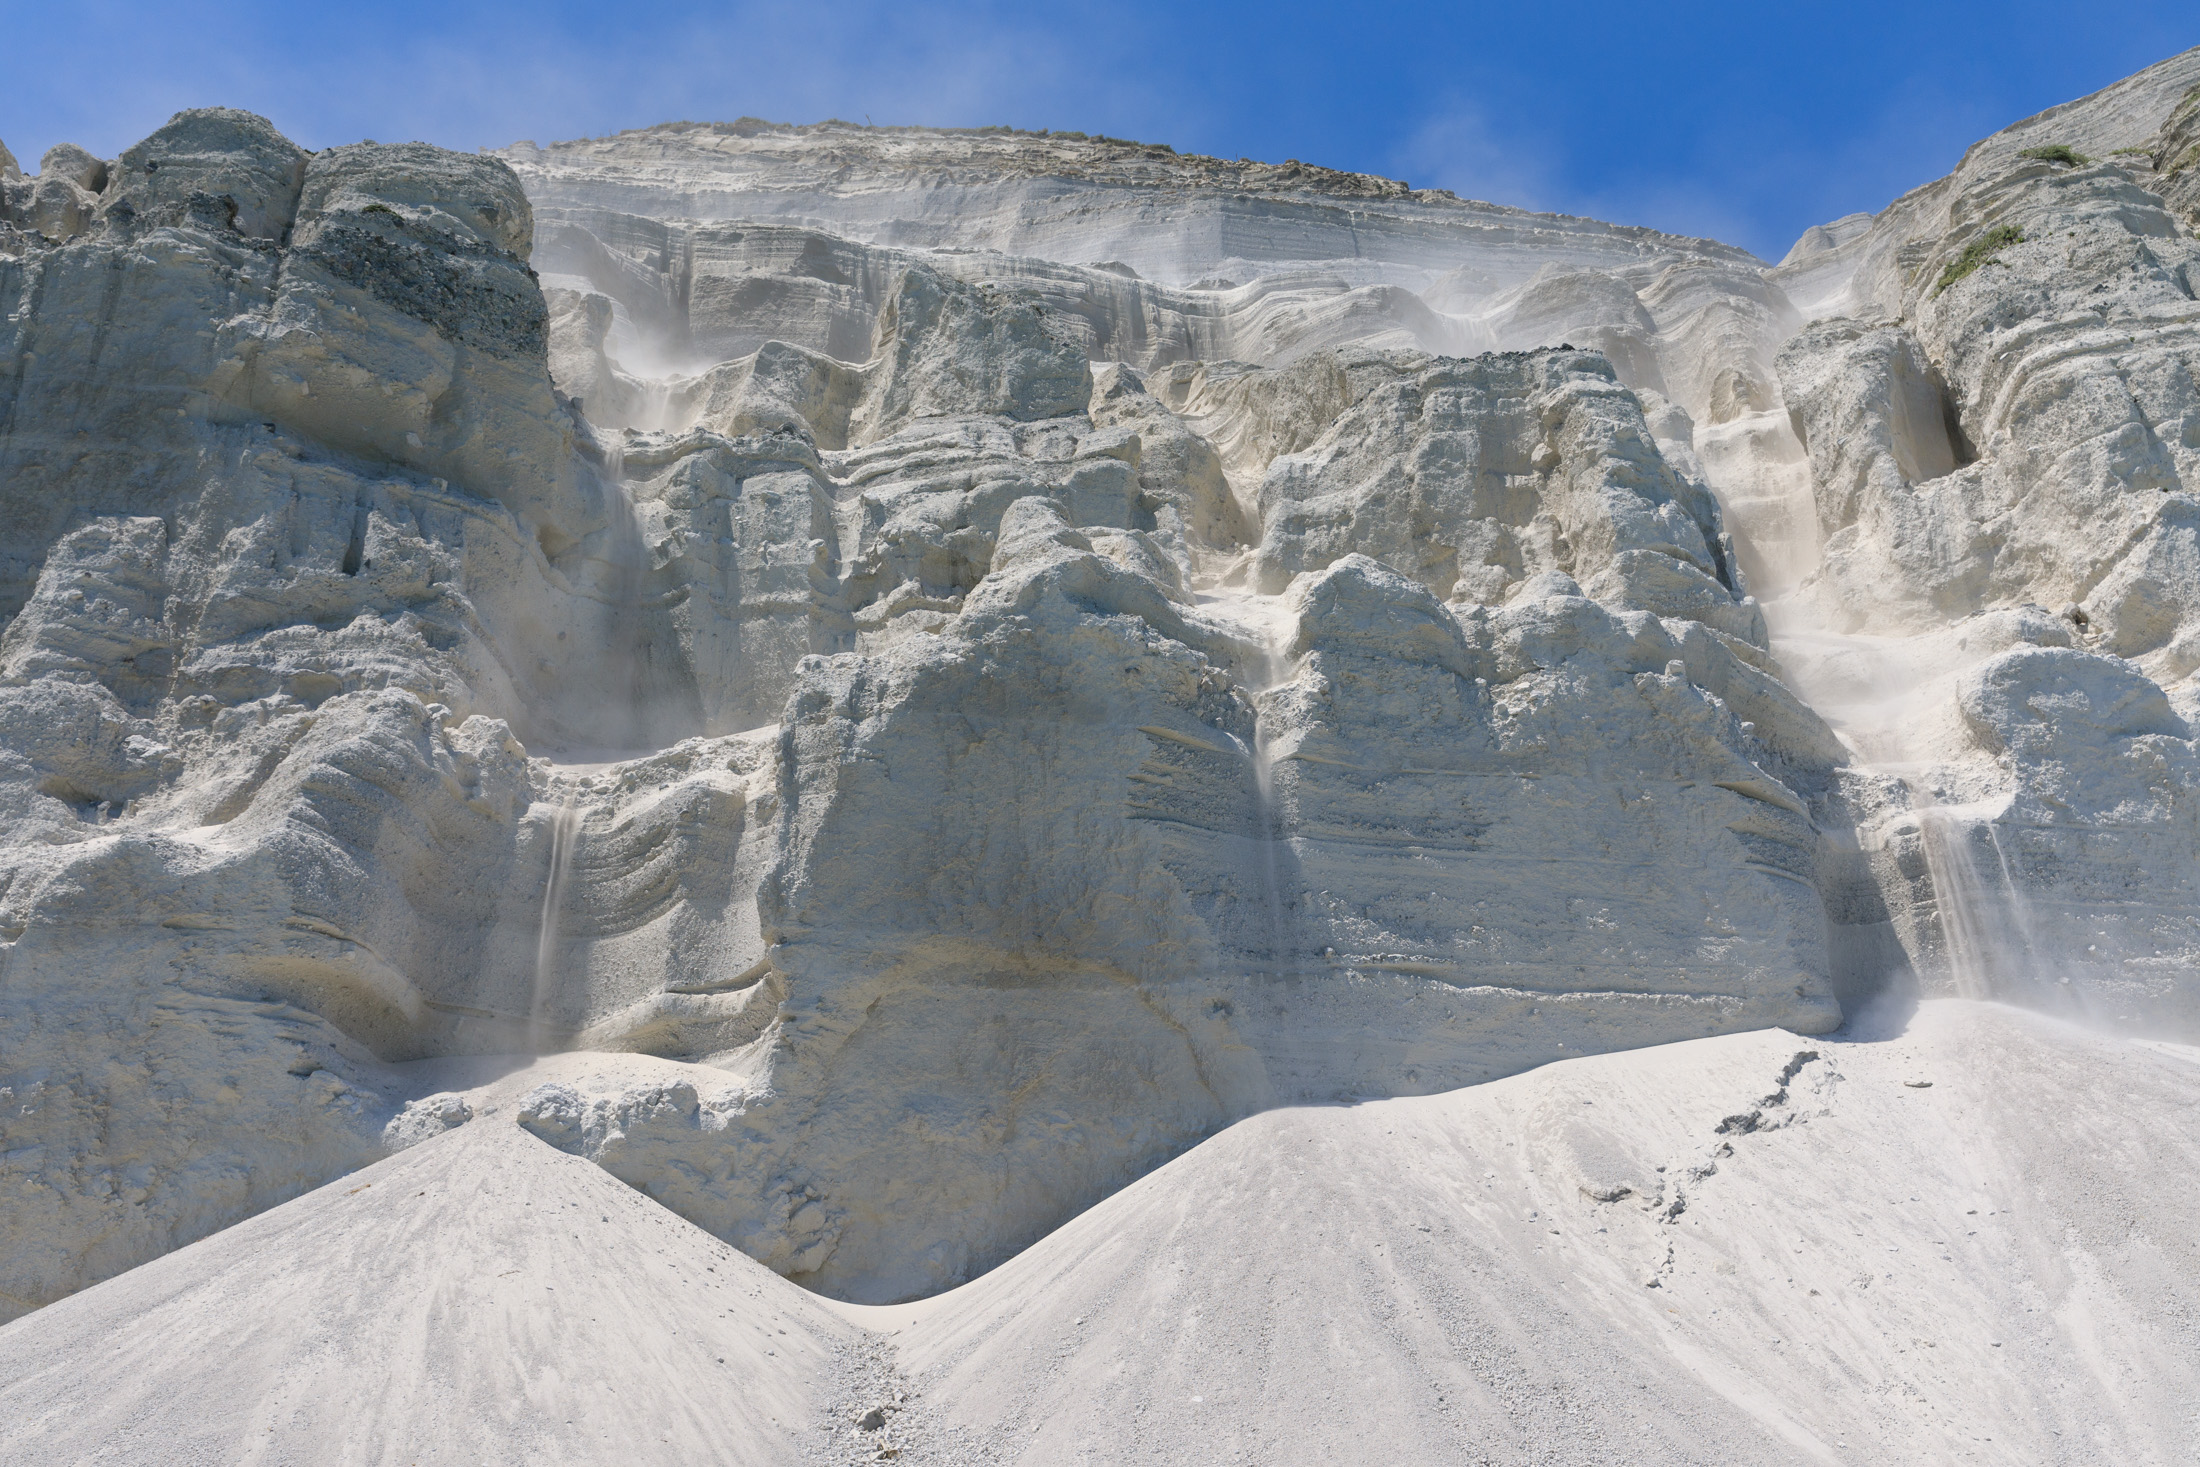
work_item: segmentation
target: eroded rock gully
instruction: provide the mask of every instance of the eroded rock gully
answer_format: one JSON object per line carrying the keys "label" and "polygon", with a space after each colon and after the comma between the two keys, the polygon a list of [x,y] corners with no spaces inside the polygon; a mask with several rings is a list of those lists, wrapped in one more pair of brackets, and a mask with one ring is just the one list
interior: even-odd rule
{"label": "eroded rock gully", "polygon": [[[1775,268],[1718,243],[1492,207],[1326,170],[1223,164],[1105,140],[946,131],[690,124],[470,158],[415,144],[304,151],[249,113],[189,111],[111,163],[65,148],[0,187],[0,1316],[21,1314],[475,1116],[469,1096],[542,1049],[632,1057],[565,1067],[503,1112],[816,1291],[867,1303],[918,1297],[975,1276],[1231,1120],[1296,1100],[1437,1093],[1562,1058],[1758,1028],[1821,1034],[1883,996],[1963,988],[2188,1037],[2199,1027],[2195,708],[2200,654],[2200,265],[2190,185],[2196,51],[1979,144],[1948,179],[1809,235]],[[2003,934],[1991,962],[1955,949],[1966,922]]]}

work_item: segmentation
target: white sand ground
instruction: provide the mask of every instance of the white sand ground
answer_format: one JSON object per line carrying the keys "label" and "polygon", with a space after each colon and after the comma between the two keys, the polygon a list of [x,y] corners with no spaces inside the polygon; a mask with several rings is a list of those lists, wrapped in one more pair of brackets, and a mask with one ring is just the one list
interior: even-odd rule
{"label": "white sand ground", "polygon": [[486,1088],[472,1124],[0,1329],[0,1462],[45,1463],[781,1463],[805,1460],[1066,1463],[2190,1463],[2200,1425],[2200,1050],[2096,1035],[2009,1008],[1928,1002],[1894,1038],[1809,1040],[1774,1031],[1571,1061],[1445,1096],[1268,1113],[1227,1130],[968,1286],[914,1305],[833,1305],[782,1281],[603,1173],[520,1132],[496,1098],[557,1068],[548,1060]]}
{"label": "white sand ground", "polygon": [[21,1320],[0,1345],[0,1462],[389,1463],[708,1462],[740,1442],[747,1462],[787,1461],[813,1408],[811,1383],[857,1332],[795,1288],[601,1171],[489,1116]]}

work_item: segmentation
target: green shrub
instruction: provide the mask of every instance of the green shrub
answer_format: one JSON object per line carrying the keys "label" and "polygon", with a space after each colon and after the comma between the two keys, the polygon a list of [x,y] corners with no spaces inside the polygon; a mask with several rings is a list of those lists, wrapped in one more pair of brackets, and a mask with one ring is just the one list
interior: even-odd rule
{"label": "green shrub", "polygon": [[371,202],[363,207],[361,213],[374,214],[378,213],[391,216],[395,218],[403,218],[396,210],[387,205],[380,202]]}
{"label": "green shrub", "polygon": [[2065,145],[2048,146],[2021,150],[2020,156],[2027,158],[2070,166],[2083,166],[2091,161],[2087,156],[2077,152]]}
{"label": "green shrub", "polygon": [[1931,295],[1936,297],[1957,282],[1973,273],[1986,264],[1995,263],[1999,250],[2024,242],[2025,236],[2017,226],[2003,225],[1995,228],[1971,242],[1957,259],[1945,268]]}

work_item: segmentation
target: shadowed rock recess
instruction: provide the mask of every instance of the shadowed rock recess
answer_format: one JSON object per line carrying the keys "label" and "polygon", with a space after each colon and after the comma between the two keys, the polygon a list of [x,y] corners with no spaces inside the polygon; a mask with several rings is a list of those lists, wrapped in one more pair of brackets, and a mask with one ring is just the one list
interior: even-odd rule
{"label": "shadowed rock recess", "polygon": [[2200,264],[2200,50],[1979,143],[1947,179],[1808,234],[1778,267],[1716,242],[1509,209],[1304,165],[1232,163],[1078,134],[693,123],[478,156],[368,142],[309,154],[250,113],[187,111],[114,161],[59,147],[29,176],[0,158],[0,1319],[22,1315],[475,1117],[498,1074],[560,1051],[556,1075],[504,1099],[498,1119],[590,1161],[797,1284],[857,1304],[918,1299],[976,1277],[1232,1121],[1294,1102],[1433,1094],[1583,1055],[1762,1029],[1824,1034],[1875,1000],[1956,993],[2189,1040],[2200,1035]]}

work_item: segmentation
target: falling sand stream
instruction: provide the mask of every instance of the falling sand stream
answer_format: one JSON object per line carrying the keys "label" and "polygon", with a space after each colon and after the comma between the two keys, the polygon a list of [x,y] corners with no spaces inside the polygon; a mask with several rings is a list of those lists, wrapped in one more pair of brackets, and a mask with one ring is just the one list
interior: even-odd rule
{"label": "falling sand stream", "polygon": [[579,823],[576,800],[570,793],[549,820],[550,851],[540,914],[529,1015],[528,1046],[537,1054],[554,1050],[551,1014],[557,987],[562,914]]}
{"label": "falling sand stream", "polygon": [[[1264,947],[1273,977],[1295,976],[1299,966],[1286,892],[1282,851],[1288,835],[1275,784],[1276,765],[1266,716],[1257,710],[1251,741],[1237,741],[1251,768],[1254,802],[1252,839],[1265,913]],[[1296,627],[1282,597],[1242,593],[1202,594],[1202,608],[1228,618],[1261,647],[1260,685],[1246,689],[1256,706],[1290,679],[1292,668],[1282,648]]]}

